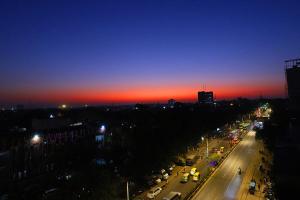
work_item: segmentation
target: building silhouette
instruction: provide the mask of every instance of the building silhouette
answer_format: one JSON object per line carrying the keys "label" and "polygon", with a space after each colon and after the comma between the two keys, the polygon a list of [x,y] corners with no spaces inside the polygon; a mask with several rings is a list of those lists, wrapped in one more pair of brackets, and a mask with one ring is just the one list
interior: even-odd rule
{"label": "building silhouette", "polygon": [[293,59],[291,60],[286,60],[285,63],[285,70],[287,87],[287,91],[289,100],[289,104],[291,109],[300,108],[300,59]]}
{"label": "building silhouette", "polygon": [[176,104],[176,100],[172,99],[169,99],[168,101],[168,105],[170,108],[174,108],[175,104]]}
{"label": "building silhouette", "polygon": [[198,103],[203,104],[210,104],[214,103],[213,92],[211,91],[206,92],[204,91],[199,91],[198,94]]}

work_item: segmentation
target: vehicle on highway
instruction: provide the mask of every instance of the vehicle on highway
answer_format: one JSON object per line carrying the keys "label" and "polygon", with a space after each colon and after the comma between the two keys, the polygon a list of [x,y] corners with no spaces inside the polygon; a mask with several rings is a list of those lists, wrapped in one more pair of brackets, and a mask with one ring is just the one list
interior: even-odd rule
{"label": "vehicle on highway", "polygon": [[198,181],[200,176],[200,174],[201,173],[197,172],[193,175],[193,181]]}
{"label": "vehicle on highway", "polygon": [[177,200],[181,199],[181,193],[180,192],[176,192],[172,191],[173,192],[170,192],[167,196],[162,199],[164,200]]}
{"label": "vehicle on highway", "polygon": [[197,171],[197,169],[198,168],[194,167],[190,170],[190,175],[194,175]]}
{"label": "vehicle on highway", "polygon": [[191,166],[195,163],[197,158],[196,159],[196,155],[189,155],[188,157],[187,155],[186,161],[186,165]]}
{"label": "vehicle on highway", "polygon": [[184,173],[181,179],[181,183],[187,183],[189,179],[189,173]]}
{"label": "vehicle on highway", "polygon": [[162,190],[162,188],[160,187],[154,187],[156,188],[152,188],[147,194],[147,197],[150,199],[152,199],[156,197]]}

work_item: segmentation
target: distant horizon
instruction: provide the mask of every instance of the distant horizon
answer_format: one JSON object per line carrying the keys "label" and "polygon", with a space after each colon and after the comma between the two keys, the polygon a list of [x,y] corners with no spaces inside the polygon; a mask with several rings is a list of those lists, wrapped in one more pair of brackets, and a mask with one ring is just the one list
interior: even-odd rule
{"label": "distant horizon", "polygon": [[[181,101],[174,98],[170,98],[164,101],[158,101],[136,102],[132,102],[116,103],[118,102],[110,103],[80,103],[64,103],[58,104],[52,103],[54,104],[36,103],[28,104],[20,102],[16,103],[0,103],[0,109],[6,108],[4,109],[8,110],[12,108],[12,107],[16,108],[18,106],[24,106],[24,109],[36,109],[41,108],[45,109],[58,108],[62,105],[66,105],[68,109],[69,108],[100,107],[108,107],[129,106],[133,106],[137,104],[149,105],[153,105],[157,104],[164,105],[168,104],[168,100],[173,99],[177,102],[180,103],[185,103],[196,104],[198,103],[197,99],[193,100],[185,100]],[[287,97],[280,96],[274,97],[276,96],[262,96],[250,97],[250,98],[239,96],[241,97],[223,99],[219,99],[215,100],[215,102],[228,101],[234,101],[240,99],[256,100],[263,99],[286,99]]]}

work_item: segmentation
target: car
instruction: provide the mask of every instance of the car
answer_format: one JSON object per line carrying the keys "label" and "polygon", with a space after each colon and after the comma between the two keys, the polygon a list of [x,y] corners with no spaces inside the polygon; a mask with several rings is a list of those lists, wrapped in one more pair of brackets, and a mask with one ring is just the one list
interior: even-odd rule
{"label": "car", "polygon": [[168,173],[165,172],[162,176],[163,180],[167,180],[169,177]]}
{"label": "car", "polygon": [[179,192],[175,192],[173,191],[171,192],[166,196],[162,199],[164,200],[180,200],[181,198],[181,193]]}
{"label": "car", "polygon": [[162,190],[162,188],[160,187],[156,187],[152,188],[147,194],[147,197],[150,199],[152,199],[156,197]]}
{"label": "car", "polygon": [[201,173],[197,172],[193,175],[193,181],[198,181],[200,176],[200,174]]}
{"label": "car", "polygon": [[181,179],[181,183],[187,183],[189,179],[189,173],[184,173]]}
{"label": "car", "polygon": [[197,169],[198,168],[193,167],[190,171],[190,175],[194,175],[196,173]]}
{"label": "car", "polygon": [[175,165],[176,164],[172,164],[168,166],[170,167],[167,168],[168,174],[170,174],[171,176],[173,169],[174,171]]}
{"label": "car", "polygon": [[153,176],[152,174],[152,178],[153,182],[157,184],[161,182],[163,178],[162,175],[158,174],[154,174]]}
{"label": "car", "polygon": [[224,146],[220,147],[220,152],[223,153],[224,151],[224,147],[222,147]]}
{"label": "car", "polygon": [[161,182],[161,180],[162,179],[158,178],[155,180],[155,184],[156,182],[157,184]]}

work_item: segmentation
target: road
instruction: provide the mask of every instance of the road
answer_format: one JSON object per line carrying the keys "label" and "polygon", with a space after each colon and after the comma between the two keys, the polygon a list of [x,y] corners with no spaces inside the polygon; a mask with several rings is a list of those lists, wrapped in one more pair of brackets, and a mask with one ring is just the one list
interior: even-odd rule
{"label": "road", "polygon": [[[228,200],[237,199],[237,195],[239,190],[242,183],[243,177],[245,176],[245,172],[250,164],[252,159],[256,156],[257,144],[255,140],[255,131],[249,131],[244,138],[236,147],[232,152],[216,171],[212,175],[198,192],[194,195],[193,200]],[[238,176],[238,169],[240,166],[242,170],[242,174]]]}
{"label": "road", "polygon": [[[184,172],[184,167],[186,172],[190,172],[191,166],[182,167],[178,166],[176,166],[171,177],[168,179],[168,183],[167,185],[162,191],[155,199],[160,200],[169,194],[169,192],[174,191],[181,192],[183,197],[187,195],[196,185],[197,183],[192,181],[190,177],[190,180],[186,183],[180,183],[180,181]],[[225,146],[225,150],[229,150],[229,144],[227,140],[224,140],[220,138],[215,138],[217,139],[213,139],[209,140],[209,150],[210,150],[214,147],[216,147]],[[193,167],[197,167],[201,174],[206,170],[209,170],[205,158],[203,159],[199,159]],[[199,154],[205,157],[206,153],[206,146],[204,142],[201,146],[199,151],[190,152],[190,153]],[[142,195],[138,196],[143,199],[147,199],[146,195],[148,191],[145,191]],[[178,171],[178,176],[177,174]]]}
{"label": "road", "polygon": [[[182,196],[186,196],[186,194],[190,192],[195,186],[196,188],[196,182],[191,181],[192,177],[187,183],[181,183],[180,181],[184,172],[183,173],[183,169],[181,168],[178,176],[174,175],[176,176],[170,177],[173,178],[169,180],[169,185],[158,195],[156,199],[160,200],[164,197],[168,195],[171,191],[175,191],[183,193],[182,194]],[[200,172],[200,173],[204,171],[204,170],[208,170],[207,164],[203,159],[199,159],[195,165],[192,166],[197,168]],[[210,151],[213,147],[217,147],[220,146],[219,142],[221,142],[221,139],[215,139],[210,142]],[[185,169],[186,172],[190,172],[190,171],[192,167],[190,166],[186,166]],[[205,148],[201,148],[200,152],[205,152]]]}

